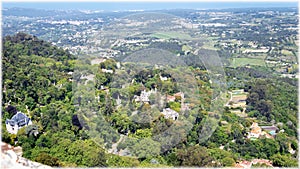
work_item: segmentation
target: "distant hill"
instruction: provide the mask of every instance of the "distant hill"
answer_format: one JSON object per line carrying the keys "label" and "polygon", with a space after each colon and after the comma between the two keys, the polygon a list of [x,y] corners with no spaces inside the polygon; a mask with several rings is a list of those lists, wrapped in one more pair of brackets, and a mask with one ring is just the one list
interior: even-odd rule
{"label": "distant hill", "polygon": [[50,43],[39,39],[35,36],[30,35],[25,33],[17,33],[16,35],[4,37],[3,42],[3,51],[4,57],[8,57],[12,56],[15,57],[21,55],[34,55],[41,56],[49,58],[52,58],[58,61],[61,61],[69,59],[74,59],[76,58],[69,53],[69,52],[65,51],[61,48],[54,46]]}
{"label": "distant hill", "polygon": [[18,16],[35,17],[48,17],[59,16],[59,15],[63,16],[69,13],[65,12],[67,11],[51,10],[34,9],[28,8],[23,8],[15,7],[13,8],[7,8],[2,10],[2,14],[5,16],[9,16],[7,15],[14,16]]}

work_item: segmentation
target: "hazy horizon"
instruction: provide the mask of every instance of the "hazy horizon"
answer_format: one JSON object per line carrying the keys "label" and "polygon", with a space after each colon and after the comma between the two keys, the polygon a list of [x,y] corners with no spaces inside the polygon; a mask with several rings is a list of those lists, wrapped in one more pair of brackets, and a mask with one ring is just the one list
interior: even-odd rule
{"label": "hazy horizon", "polygon": [[238,8],[260,8],[283,7],[294,7],[298,8],[298,2],[2,2],[2,8],[15,8],[13,7],[22,8],[29,8],[49,10],[94,10],[115,11],[138,10],[152,10],[175,9],[215,9]]}

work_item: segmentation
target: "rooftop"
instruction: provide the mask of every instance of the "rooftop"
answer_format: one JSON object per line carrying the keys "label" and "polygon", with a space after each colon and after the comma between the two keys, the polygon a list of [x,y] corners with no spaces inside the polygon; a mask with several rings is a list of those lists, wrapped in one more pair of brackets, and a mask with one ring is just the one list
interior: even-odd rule
{"label": "rooftop", "polygon": [[16,114],[10,119],[6,119],[6,124],[10,124],[11,126],[18,125],[20,127],[24,127],[22,126],[28,125],[28,124],[30,120],[30,118],[28,118],[25,114],[21,112],[17,112],[17,114]]}

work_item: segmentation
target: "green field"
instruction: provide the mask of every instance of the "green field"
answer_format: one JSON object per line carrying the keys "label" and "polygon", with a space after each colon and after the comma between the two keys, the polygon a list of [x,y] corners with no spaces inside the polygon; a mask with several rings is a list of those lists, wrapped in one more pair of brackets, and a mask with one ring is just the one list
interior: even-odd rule
{"label": "green field", "polygon": [[245,58],[233,58],[231,62],[231,67],[240,67],[250,65],[250,66],[253,65],[265,66],[265,63],[263,59],[246,58]]}
{"label": "green field", "polygon": [[294,55],[291,51],[287,50],[281,50],[281,52],[283,55],[290,56],[294,56]]}
{"label": "green field", "polygon": [[250,58],[264,60],[267,56],[267,54],[263,53],[259,53],[261,54],[256,54],[250,55],[252,54],[247,55],[247,58]]}
{"label": "green field", "polygon": [[193,48],[187,45],[183,45],[182,47],[182,51],[191,51],[192,49]]}
{"label": "green field", "polygon": [[181,39],[190,40],[194,39],[188,34],[179,32],[158,32],[150,35],[153,37],[154,37],[162,39],[169,39],[174,38]]}
{"label": "green field", "polygon": [[206,43],[205,41],[202,47],[202,48],[212,50],[216,50],[218,49],[214,47],[215,43],[212,41],[207,41]]}

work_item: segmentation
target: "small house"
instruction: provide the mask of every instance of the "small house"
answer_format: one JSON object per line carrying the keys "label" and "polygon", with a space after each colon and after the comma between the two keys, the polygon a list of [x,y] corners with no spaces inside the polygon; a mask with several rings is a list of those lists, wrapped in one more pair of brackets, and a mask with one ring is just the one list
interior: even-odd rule
{"label": "small house", "polygon": [[31,125],[32,123],[30,119],[31,118],[28,118],[25,114],[21,112],[17,112],[17,114],[16,114],[10,119],[6,119],[6,123],[5,121],[7,131],[12,134],[17,134],[18,130],[25,126]]}
{"label": "small house", "polygon": [[168,103],[170,102],[174,102],[176,98],[174,97],[176,96],[168,95],[167,94],[166,99]]}
{"label": "small house", "polygon": [[157,91],[156,87],[155,90],[151,90],[148,92],[145,90],[141,91],[141,92],[140,96],[135,95],[134,98],[135,101],[138,102],[149,102],[150,101],[149,98],[150,95],[156,93]]}
{"label": "small house", "polygon": [[252,162],[252,164],[256,165],[257,164],[264,164],[270,167],[274,167],[272,166],[272,162],[270,160],[262,159],[253,159]]}
{"label": "small house", "polygon": [[260,138],[258,137],[262,134],[262,130],[258,125],[258,124],[254,122],[251,126],[250,128],[251,130],[248,135],[248,138],[253,138],[251,139]]}
{"label": "small house", "polygon": [[246,160],[238,162],[235,166],[235,168],[251,168],[252,164],[252,162],[248,161],[244,161]]}
{"label": "small house", "polygon": [[162,113],[166,119],[170,119],[177,120],[179,116],[179,114],[175,111],[169,108],[163,109],[163,112]]}
{"label": "small house", "polygon": [[163,81],[169,80],[168,79],[168,77],[166,77],[160,76],[160,80]]}
{"label": "small house", "polygon": [[101,68],[102,72],[107,73],[111,73],[112,75],[113,71],[114,70],[106,69],[102,69]]}
{"label": "small house", "polygon": [[184,93],[183,92],[179,92],[174,94],[175,97],[180,97],[178,98],[184,99]]}

